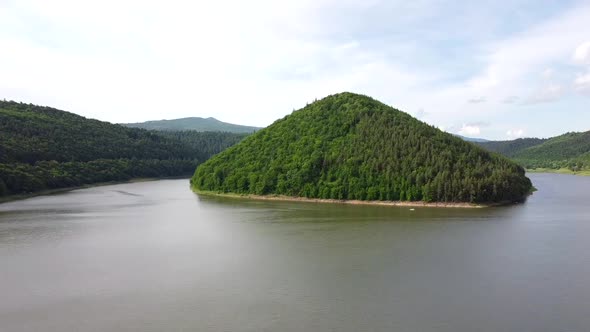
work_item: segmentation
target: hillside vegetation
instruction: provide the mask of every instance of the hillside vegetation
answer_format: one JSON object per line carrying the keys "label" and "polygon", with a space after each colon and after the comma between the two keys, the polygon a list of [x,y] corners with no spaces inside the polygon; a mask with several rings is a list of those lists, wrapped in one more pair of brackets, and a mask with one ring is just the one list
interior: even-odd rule
{"label": "hillside vegetation", "polygon": [[405,113],[365,96],[349,93],[342,93],[327,97],[291,114],[254,134],[210,159],[198,167],[191,181],[195,190],[228,193],[266,195],[280,195],[348,200],[420,201],[433,202],[470,202],[477,203],[522,200],[531,190],[531,181],[524,176],[524,169],[506,158],[493,154],[415,119]]}
{"label": "hillside vegetation", "polygon": [[476,144],[490,151],[498,153],[511,158],[523,150],[527,148],[539,145],[545,142],[547,139],[531,138],[521,138],[514,140],[502,141],[498,141],[476,142]]}
{"label": "hillside vegetation", "polygon": [[207,118],[194,117],[184,118],[168,120],[159,120],[136,123],[121,124],[128,127],[156,130],[174,131],[191,130],[204,132],[207,131],[230,132],[235,133],[253,133],[261,128],[256,127],[239,125],[223,122],[211,117]]}
{"label": "hillside vegetation", "polygon": [[198,163],[242,139],[244,134],[183,132],[159,132],[127,128],[122,126],[85,118],[77,115],[52,108],[14,102],[0,101],[0,196],[13,194],[28,193],[48,189],[60,188],[107,181],[125,180],[137,177],[159,177],[187,175],[193,173]]}
{"label": "hillside vegetation", "polygon": [[478,143],[482,147],[491,151],[497,152],[511,158],[523,166],[528,169],[568,169],[575,172],[586,170],[590,170],[590,131],[581,133],[570,133],[547,139],[528,138],[509,141],[498,141],[494,142]]}

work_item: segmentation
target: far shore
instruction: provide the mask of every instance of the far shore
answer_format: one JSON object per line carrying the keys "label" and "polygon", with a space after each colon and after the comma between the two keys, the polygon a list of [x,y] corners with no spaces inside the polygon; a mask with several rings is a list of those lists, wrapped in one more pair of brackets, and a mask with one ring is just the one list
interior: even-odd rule
{"label": "far shore", "polygon": [[514,202],[508,202],[484,204],[479,204],[460,202],[433,202],[411,201],[372,201],[350,200],[324,199],[300,197],[296,197],[277,195],[261,195],[226,193],[222,193],[207,191],[203,191],[192,188],[194,192],[200,195],[242,199],[263,200],[276,201],[299,202],[324,203],[339,204],[362,205],[387,206],[410,207],[423,207],[446,208],[483,208],[495,206],[499,206],[512,204]]}
{"label": "far shore", "polygon": [[526,172],[535,173],[549,173],[562,174],[566,174],[582,176],[590,176],[590,170],[574,171],[571,170],[566,168],[555,169],[547,168],[537,168],[535,169],[526,169]]}
{"label": "far shore", "polygon": [[79,186],[49,189],[31,193],[11,195],[0,197],[0,204],[13,201],[22,200],[34,197],[41,196],[45,196],[58,194],[81,189],[89,188],[112,185],[130,183],[153,181],[171,179],[190,179],[189,175],[184,176],[170,177],[159,177],[137,178],[133,178],[128,180],[120,181],[115,181],[101,182],[83,185]]}

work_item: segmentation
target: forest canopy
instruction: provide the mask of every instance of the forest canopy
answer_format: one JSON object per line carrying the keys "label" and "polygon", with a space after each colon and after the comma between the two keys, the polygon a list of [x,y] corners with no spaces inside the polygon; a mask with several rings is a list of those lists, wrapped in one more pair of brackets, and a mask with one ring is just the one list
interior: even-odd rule
{"label": "forest canopy", "polygon": [[531,191],[531,184],[522,167],[502,156],[494,154],[424,123],[402,112],[366,96],[350,93],[339,93],[315,102],[279,120],[208,160],[198,167],[191,181],[194,190],[227,193],[266,195],[280,195],[347,200],[417,201],[434,202],[469,202],[478,203],[522,200]]}
{"label": "forest canopy", "polygon": [[77,115],[52,108],[8,101],[0,101],[0,196],[33,192],[42,190],[68,187],[99,182],[118,181],[141,177],[162,177],[191,175],[198,164],[211,156],[243,139],[245,134],[218,132],[172,131],[162,132],[126,127],[96,120],[88,119]]}
{"label": "forest canopy", "polygon": [[575,172],[577,171],[590,170],[590,131],[581,133],[575,132],[568,133],[547,139],[529,138],[523,138],[510,141],[491,141],[477,144],[488,150],[502,154],[512,159],[527,169],[535,169],[539,168],[548,169],[558,169],[565,168]]}

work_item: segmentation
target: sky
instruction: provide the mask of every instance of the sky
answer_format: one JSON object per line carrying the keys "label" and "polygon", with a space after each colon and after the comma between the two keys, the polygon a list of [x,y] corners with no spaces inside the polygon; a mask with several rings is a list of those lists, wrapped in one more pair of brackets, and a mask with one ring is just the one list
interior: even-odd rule
{"label": "sky", "polygon": [[590,1],[548,0],[474,1],[282,0],[155,1],[115,0],[90,1],[70,0],[0,0],[0,98],[54,107],[88,117],[117,123],[199,116],[245,125],[266,126],[317,99],[343,91],[365,94],[449,132],[466,136],[500,140],[522,137],[551,137],[570,131],[590,131]]}

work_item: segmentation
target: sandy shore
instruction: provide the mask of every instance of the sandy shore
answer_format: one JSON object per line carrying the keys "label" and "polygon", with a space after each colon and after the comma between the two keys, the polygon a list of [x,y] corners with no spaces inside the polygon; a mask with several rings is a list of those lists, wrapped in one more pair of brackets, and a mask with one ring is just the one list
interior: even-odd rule
{"label": "sandy shore", "polygon": [[361,205],[399,206],[402,207],[425,207],[448,208],[482,208],[501,205],[505,205],[510,203],[484,204],[477,204],[458,202],[432,202],[410,201],[372,201],[350,200],[322,199],[300,197],[296,197],[276,195],[258,195],[244,194],[244,195],[229,193],[221,193],[206,191],[201,191],[193,188],[193,191],[199,195],[225,197],[233,198],[246,199],[277,201],[285,201],[302,202],[342,204]]}

